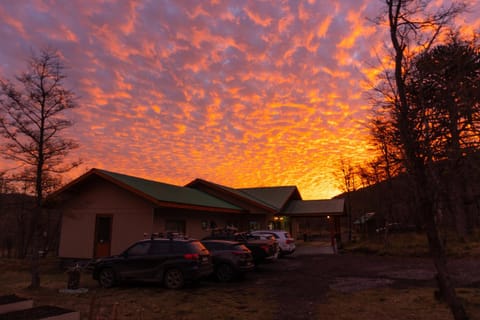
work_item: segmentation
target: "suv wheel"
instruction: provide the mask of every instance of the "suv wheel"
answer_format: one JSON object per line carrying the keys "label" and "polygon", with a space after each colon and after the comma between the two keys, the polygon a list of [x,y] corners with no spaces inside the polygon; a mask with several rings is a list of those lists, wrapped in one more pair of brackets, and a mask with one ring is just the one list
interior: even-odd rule
{"label": "suv wheel", "polygon": [[100,285],[105,288],[110,288],[114,286],[115,284],[115,275],[113,269],[109,268],[105,268],[100,271],[99,278],[98,280]]}
{"label": "suv wheel", "polygon": [[183,287],[185,282],[184,281],[184,277],[182,271],[178,269],[170,269],[165,272],[164,279],[164,284],[166,288],[171,289],[179,289]]}
{"label": "suv wheel", "polygon": [[219,281],[224,282],[228,282],[234,279],[235,275],[234,269],[233,269],[231,265],[227,264],[224,263],[219,265],[216,270],[216,276]]}

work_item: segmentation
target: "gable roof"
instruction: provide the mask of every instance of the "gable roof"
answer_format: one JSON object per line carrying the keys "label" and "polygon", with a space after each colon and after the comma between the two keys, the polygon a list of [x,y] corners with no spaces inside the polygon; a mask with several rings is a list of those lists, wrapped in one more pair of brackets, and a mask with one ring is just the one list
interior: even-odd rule
{"label": "gable roof", "polygon": [[55,197],[81,183],[92,176],[97,176],[107,180],[115,184],[120,187],[125,189],[161,206],[199,208],[235,212],[241,212],[242,209],[221,199],[212,196],[208,194],[195,189],[182,187],[127,175],[108,171],[94,168],[85,174],[76,179],[48,197],[50,198]]}
{"label": "gable roof", "polygon": [[301,199],[300,194],[295,186],[266,187],[252,188],[246,188],[236,189],[201,179],[195,179],[195,180],[186,185],[186,187],[197,188],[200,186],[204,186],[208,188],[233,197],[245,202],[273,213],[277,213],[293,196],[296,199]]}
{"label": "gable roof", "polygon": [[280,213],[285,215],[296,216],[333,215],[344,215],[344,199],[332,199],[330,200],[296,200],[290,201],[285,209]]}
{"label": "gable roof", "polygon": [[[94,168],[48,196],[47,200],[52,199],[77,187],[87,180],[96,177],[104,179],[153,203],[157,206],[219,212],[239,213],[249,211],[241,207],[241,203],[246,203],[277,215],[304,216],[344,215],[344,199],[320,200],[303,200],[296,186],[261,187],[236,189],[200,179],[196,179],[183,187],[104,170]],[[240,204],[235,205],[223,199],[222,195],[237,199]],[[198,188],[204,186],[206,191]],[[209,190],[217,191],[209,194]]]}
{"label": "gable roof", "polygon": [[267,204],[274,209],[279,212],[289,201],[296,200],[301,200],[301,196],[296,186],[279,186],[277,187],[267,187],[249,188],[245,188],[237,189],[252,198],[257,199],[262,202]]}

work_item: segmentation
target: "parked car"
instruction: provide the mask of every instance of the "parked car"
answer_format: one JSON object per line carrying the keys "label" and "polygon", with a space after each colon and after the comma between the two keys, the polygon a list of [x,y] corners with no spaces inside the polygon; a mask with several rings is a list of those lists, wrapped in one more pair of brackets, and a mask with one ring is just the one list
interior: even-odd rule
{"label": "parked car", "polygon": [[178,289],[184,286],[186,282],[194,281],[209,276],[213,271],[213,266],[210,253],[198,240],[186,239],[178,239],[157,238],[153,239],[138,241],[132,245],[121,254],[96,260],[93,264],[93,278],[98,281],[101,286],[106,288],[111,287],[119,282],[128,280],[151,281],[162,283],[166,288],[173,289]]}
{"label": "parked car", "polygon": [[208,249],[212,256],[212,260],[214,265],[214,275],[219,281],[226,282],[242,277],[247,272],[252,271],[255,267],[251,251],[243,244],[235,241],[219,240],[201,240],[202,244]]}
{"label": "parked car", "polygon": [[252,233],[248,233],[248,237],[249,239],[262,240],[266,240],[273,244],[272,246],[274,250],[273,254],[266,257],[265,260],[274,260],[278,258],[280,250],[278,242],[275,237],[271,234],[263,233],[254,234]]}
{"label": "parked car", "polygon": [[255,266],[268,260],[277,258],[278,246],[277,242],[273,239],[260,239],[260,236],[256,236],[249,233],[243,232],[226,232],[222,230],[218,230],[216,231],[212,231],[211,235],[204,238],[203,240],[223,240],[236,241],[241,243],[245,245],[252,253]]}
{"label": "parked car", "polygon": [[417,226],[409,224],[406,224],[394,222],[395,223],[388,223],[386,224],[382,227],[376,229],[376,232],[379,233],[389,232],[392,233],[397,233],[412,232],[417,230]]}
{"label": "parked car", "polygon": [[256,230],[251,232],[251,234],[255,235],[268,234],[274,236],[277,242],[278,242],[279,252],[279,256],[283,256],[291,254],[295,252],[296,248],[295,241],[287,231],[281,230]]}

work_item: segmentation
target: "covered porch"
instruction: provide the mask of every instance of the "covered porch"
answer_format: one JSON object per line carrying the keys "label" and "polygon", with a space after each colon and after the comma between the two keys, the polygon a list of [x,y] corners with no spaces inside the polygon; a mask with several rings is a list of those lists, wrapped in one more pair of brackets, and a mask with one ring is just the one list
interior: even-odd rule
{"label": "covered porch", "polygon": [[345,216],[344,203],[344,199],[333,199],[331,200],[303,200],[291,201],[286,208],[277,214],[276,217],[279,221],[284,223],[286,228],[296,240],[329,240],[335,238],[337,242],[341,241],[341,218]]}

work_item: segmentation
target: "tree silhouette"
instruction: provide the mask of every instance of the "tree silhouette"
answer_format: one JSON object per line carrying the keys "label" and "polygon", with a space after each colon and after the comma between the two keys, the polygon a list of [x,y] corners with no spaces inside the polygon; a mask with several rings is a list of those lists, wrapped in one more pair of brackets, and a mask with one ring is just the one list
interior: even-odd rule
{"label": "tree silhouette", "polygon": [[67,163],[63,161],[70,151],[78,147],[75,141],[65,138],[63,134],[64,130],[72,126],[72,122],[66,118],[67,112],[77,106],[73,92],[64,88],[63,82],[66,77],[64,73],[64,67],[58,53],[51,49],[44,49],[38,54],[32,53],[28,65],[27,71],[15,77],[15,83],[8,80],[0,80],[0,133],[4,141],[0,148],[3,157],[21,164],[25,179],[32,186],[35,202],[31,223],[32,236],[32,278],[30,287],[35,288],[40,287],[39,264],[39,256],[41,232],[39,226],[46,185],[51,182],[54,175],[63,173],[78,165],[78,162]]}
{"label": "tree silhouette", "polygon": [[423,151],[423,156],[431,158],[436,163],[434,173],[444,200],[444,207],[450,214],[460,239],[466,238],[468,232],[467,225],[473,226],[474,219],[468,219],[468,209],[464,204],[473,203],[472,178],[479,171],[471,160],[480,149],[480,49],[474,41],[470,42],[460,40],[457,35],[453,35],[448,43],[436,46],[429,51],[420,54],[413,59],[410,77],[406,80],[408,97],[412,111],[418,121],[415,127],[418,136],[422,137],[419,146]]}
{"label": "tree silhouette", "polygon": [[402,160],[408,174],[414,183],[414,188],[417,210],[421,215],[428,240],[430,252],[437,271],[437,277],[440,297],[446,301],[456,320],[468,318],[464,308],[457,296],[448,271],[445,250],[439,235],[436,220],[438,208],[438,183],[435,169],[436,159],[432,151],[435,142],[430,134],[431,125],[428,121],[429,110],[416,107],[421,104],[414,103],[410,96],[408,83],[412,70],[412,59],[420,52],[428,52],[435,44],[454,17],[465,9],[465,5],[461,3],[454,3],[435,12],[429,12],[428,7],[428,1],[420,0],[385,0],[386,10],[384,15],[379,16],[378,22],[388,26],[391,43],[391,57],[393,64],[393,72],[386,74],[387,81],[385,87],[391,89],[385,97],[386,112],[390,117],[393,129],[392,136],[397,143],[401,152]]}

